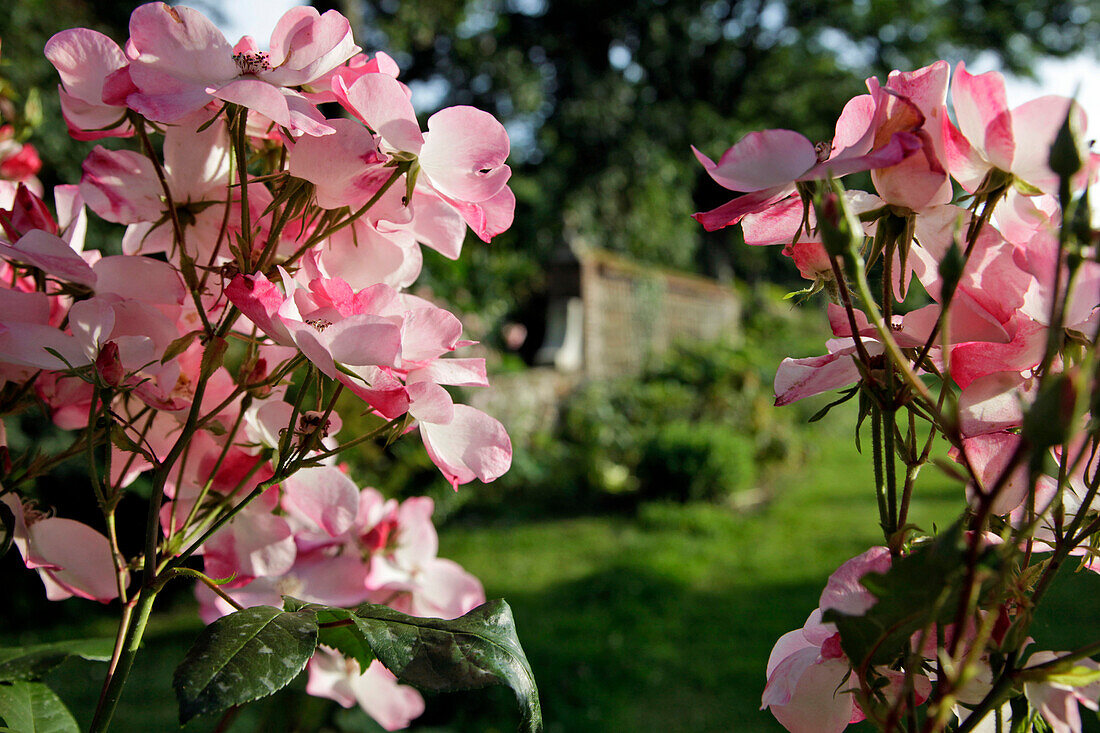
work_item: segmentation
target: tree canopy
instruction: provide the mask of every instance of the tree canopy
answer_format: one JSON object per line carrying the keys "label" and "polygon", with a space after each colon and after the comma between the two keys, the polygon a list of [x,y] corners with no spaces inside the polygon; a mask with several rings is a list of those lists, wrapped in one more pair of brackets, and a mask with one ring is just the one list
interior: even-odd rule
{"label": "tree canopy", "polygon": [[[815,139],[828,139],[843,102],[860,92],[863,77],[917,67],[938,58],[996,58],[1006,70],[1026,74],[1036,58],[1095,48],[1100,37],[1100,3],[1095,0],[955,0],[607,0],[596,3],[572,0],[318,0],[319,9],[335,7],[352,18],[360,44],[366,51],[385,50],[397,59],[425,115],[444,105],[473,103],[505,121],[513,140],[513,187],[519,200],[513,230],[449,268],[439,262],[437,285],[462,304],[489,309],[491,317],[539,287],[539,266],[567,243],[583,243],[624,253],[645,261],[716,274],[756,275],[769,261],[765,254],[731,256],[734,230],[706,235],[689,214],[722,203],[724,193],[700,171],[689,146],[716,156],[750,130],[786,126]],[[125,37],[124,19],[137,3],[60,0],[29,0],[0,7],[5,73],[18,86],[36,84],[49,93],[56,80],[39,54],[51,32],[76,24],[96,26],[118,38]],[[76,150],[68,161],[52,94],[45,94],[48,128],[39,138],[46,162],[70,177],[83,153]],[[207,13],[217,3],[201,3]]]}

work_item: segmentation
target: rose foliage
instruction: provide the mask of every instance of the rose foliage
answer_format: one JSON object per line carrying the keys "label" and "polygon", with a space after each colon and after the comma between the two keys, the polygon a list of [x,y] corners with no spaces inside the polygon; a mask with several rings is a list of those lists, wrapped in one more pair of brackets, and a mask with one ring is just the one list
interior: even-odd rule
{"label": "rose foliage", "polygon": [[[1085,112],[1068,98],[1048,96],[1009,109],[1000,73],[970,74],[962,62],[953,71],[942,61],[920,69],[867,80],[867,93],[850,99],[837,122],[834,140],[816,144],[789,129],[750,133],[715,160],[695,152],[714,181],[739,195],[723,206],[694,216],[708,231],[739,223],[749,246],[780,245],[809,284],[803,295],[825,292],[832,335],[822,356],[783,359],[774,381],[777,406],[833,390],[858,401],[859,426],[869,422],[883,546],[874,547],[836,569],[804,626],[779,638],[768,661],[762,705],[794,733],[836,733],[863,719],[886,731],[1081,731],[1081,707],[1100,707],[1100,642],[1087,636],[1075,650],[1034,652],[1029,628],[1055,576],[1067,566],[1098,573],[1100,461],[1100,361],[1095,350],[1100,319],[1100,264],[1086,196],[1100,161],[1087,147]],[[934,461],[965,485],[965,507],[957,523],[930,536],[907,520],[921,468]],[[838,178],[868,171],[873,190],[844,190]]]}
{"label": "rose foliage", "polygon": [[[405,727],[425,709],[418,687],[448,691],[505,682],[516,691],[528,729],[540,728],[537,693],[506,603],[486,601],[481,583],[457,564],[439,556],[431,499],[388,500],[341,469],[339,454],[366,440],[390,441],[417,431],[427,453],[451,485],[492,481],[509,469],[513,449],[499,421],[452,398],[447,386],[488,386],[484,359],[462,355],[471,344],[454,314],[408,292],[421,270],[423,245],[457,259],[468,229],[486,243],[511,225],[515,201],[509,186],[509,138],[498,120],[474,107],[450,107],[433,114],[422,131],[395,62],[384,53],[363,54],[342,14],[297,6],[281,18],[265,46],[248,36],[232,44],[197,10],[152,2],[134,10],[124,44],[86,28],[60,32],[44,48],[60,77],[58,91],[69,132],[78,141],[122,140],[90,149],[79,183],[55,188],[52,207],[42,199],[34,150],[0,128],[0,416],[41,408],[72,440],[59,454],[2,452],[0,519],[27,567],[37,571],[51,601],[75,596],[119,608],[120,626],[92,730],[107,729],[158,593],[173,578],[194,579],[207,629],[175,674],[181,720],[222,711],[276,691],[307,667],[309,693],[360,707],[388,730]],[[74,455],[85,458],[102,520],[92,527],[34,501],[34,481]],[[143,550],[129,556],[119,547],[115,510],[139,479],[151,489]],[[20,729],[18,695],[60,702],[37,687],[42,665],[7,663],[0,717]],[[85,243],[87,211],[126,227],[120,248]],[[338,406],[377,416],[375,432],[342,436]],[[331,119],[319,110],[324,102],[341,113]],[[43,712],[71,721],[63,707]]]}

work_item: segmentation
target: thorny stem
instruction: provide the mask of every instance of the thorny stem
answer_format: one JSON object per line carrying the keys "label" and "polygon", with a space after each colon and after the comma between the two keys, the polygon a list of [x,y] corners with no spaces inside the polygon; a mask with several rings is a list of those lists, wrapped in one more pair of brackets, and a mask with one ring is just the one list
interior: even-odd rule
{"label": "thorny stem", "polygon": [[177,577],[185,577],[194,578],[205,585],[218,596],[224,600],[238,611],[244,610],[244,607],[221,589],[218,583],[200,571],[191,568],[183,567],[177,567],[165,572],[161,574],[158,584],[161,588],[171,580]]}
{"label": "thorny stem", "polygon": [[249,208],[247,158],[248,149],[247,124],[248,108],[243,106],[237,108],[236,112],[231,116],[233,132],[233,146],[236,159],[236,169],[241,191],[241,237],[243,241],[239,243],[238,262],[241,272],[252,272],[252,242],[251,213]]}

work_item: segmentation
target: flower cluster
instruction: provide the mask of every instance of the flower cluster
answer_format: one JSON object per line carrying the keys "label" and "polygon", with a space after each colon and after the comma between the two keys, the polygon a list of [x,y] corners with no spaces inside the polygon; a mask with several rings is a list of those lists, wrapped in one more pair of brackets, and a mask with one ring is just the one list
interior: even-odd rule
{"label": "flower cluster", "polygon": [[[695,216],[709,231],[740,222],[748,245],[779,245],[811,285],[803,293],[827,292],[830,339],[824,356],[784,359],[774,379],[777,406],[848,386],[842,400],[860,394],[861,420],[872,418],[881,522],[888,546],[868,552],[839,568],[806,626],[779,639],[769,663],[764,703],[790,731],[839,731],[867,715],[885,729],[896,729],[907,708],[932,697],[929,718],[942,727],[952,700],[986,712],[996,702],[990,658],[1002,678],[1024,685],[1030,705],[1057,731],[1081,730],[1076,700],[1095,708],[1098,696],[1085,673],[1075,685],[1039,673],[1081,658],[1036,653],[1022,663],[1030,605],[1068,555],[1082,556],[1083,566],[1098,571],[1091,537],[1099,528],[1094,500],[1100,480],[1095,416],[1095,346],[1100,320],[1100,269],[1084,191],[1096,179],[1100,158],[1083,144],[1086,115],[1073,100],[1049,95],[1009,110],[1000,73],[971,75],[961,62],[954,71],[948,108],[949,65],[941,61],[921,69],[867,80],[867,91],[845,105],[832,142],[815,144],[793,130],[749,133],[716,161],[695,152],[714,181],[741,194],[727,204]],[[972,568],[953,624],[927,636],[888,666],[844,654],[858,643],[826,620],[837,612],[860,618],[880,600],[857,581],[865,572],[888,573],[892,558],[905,557],[923,542],[905,521],[917,473],[930,459],[935,436],[942,435],[967,484],[968,552],[956,559]],[[991,552],[1020,573],[1001,576],[1006,587],[979,600],[974,564]],[[855,172],[869,172],[874,191],[843,190],[836,179]],[[867,274],[875,267],[882,286],[874,288]],[[928,438],[918,438],[918,421],[928,425]],[[965,685],[977,673],[986,686]]]}
{"label": "flower cluster", "polygon": [[[498,420],[453,399],[445,386],[488,386],[484,359],[450,353],[471,345],[455,315],[407,291],[421,271],[421,245],[458,258],[468,227],[485,242],[511,226],[515,200],[509,187],[509,136],[493,116],[471,107],[450,107],[431,116],[422,132],[396,64],[382,52],[369,58],[354,44],[348,20],[336,12],[295,7],[279,20],[265,51],[249,36],[232,45],[201,12],[156,2],[135,9],[124,45],[90,29],[70,29],[51,38],[44,51],[60,75],[61,105],[71,136],[81,141],[130,137],[132,147],[96,145],[86,157],[80,183],[55,188],[53,213],[30,183],[37,157],[0,136],[0,177],[24,183],[0,189],[0,395],[3,414],[43,404],[56,425],[77,435],[62,459],[86,452],[108,532],[57,516],[15,493],[53,464],[27,456],[5,466],[3,504],[15,519],[10,529],[28,567],[38,569],[51,599],[74,596],[133,606],[139,592],[130,588],[134,569],[143,568],[142,593],[151,593],[201,555],[203,614],[209,620],[240,606],[279,602],[280,594],[326,604],[383,603],[410,614],[454,618],[485,601],[480,583],[454,563],[437,557],[431,500],[386,501],[373,489],[361,488],[334,466],[337,453],[371,436],[337,442],[341,405],[377,416],[377,437],[392,439],[417,427],[428,454],[452,486],[500,477],[512,462],[510,440]],[[387,728],[403,727],[423,709],[423,700],[380,667],[360,671],[322,655],[312,665],[310,691],[350,704],[357,700]],[[126,558],[118,548],[113,515],[123,491],[143,474],[153,483],[148,548],[143,557]],[[126,227],[120,251],[85,249],[86,210]],[[337,103],[347,115],[327,119],[317,105]]]}

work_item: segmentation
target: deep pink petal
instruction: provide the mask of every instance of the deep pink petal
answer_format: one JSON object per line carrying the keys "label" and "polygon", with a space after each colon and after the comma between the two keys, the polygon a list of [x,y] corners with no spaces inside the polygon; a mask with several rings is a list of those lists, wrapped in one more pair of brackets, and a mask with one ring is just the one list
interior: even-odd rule
{"label": "deep pink petal", "polygon": [[220,119],[199,133],[197,129],[209,120],[210,114],[205,111],[180,121],[177,125],[167,126],[164,139],[164,168],[175,203],[197,202],[207,199],[224,199],[230,171],[230,151],[227,127]]}
{"label": "deep pink petal", "polygon": [[488,386],[485,363],[484,358],[449,358],[434,360],[424,369],[430,380],[438,384],[462,386]]}
{"label": "deep pink petal", "polygon": [[[781,406],[826,391],[850,385],[861,378],[854,361],[855,347],[851,346],[836,352],[821,356],[798,359],[785,358],[778,367],[774,384],[776,397],[775,404]],[[868,344],[868,347],[878,347],[878,344]]]}
{"label": "deep pink petal", "polygon": [[840,177],[853,173],[893,166],[921,149],[921,141],[916,135],[906,132],[899,132],[894,135],[887,144],[864,155],[851,157],[835,157],[814,166],[796,179],[798,181],[818,180],[830,177]]}
{"label": "deep pink petal", "polygon": [[886,86],[889,90],[901,95],[916,105],[925,116],[929,117],[931,112],[945,105],[950,73],[950,67],[948,62],[941,60],[911,72],[892,71],[889,75]]}
{"label": "deep pink petal", "polygon": [[834,160],[865,155],[871,150],[876,132],[876,122],[878,115],[878,105],[873,95],[860,95],[850,100],[845,106],[835,126],[835,133],[831,145],[831,156]]}
{"label": "deep pink petal", "polygon": [[114,294],[152,304],[180,305],[186,296],[187,291],[177,270],[167,263],[152,258],[123,255],[102,257],[92,268],[96,276],[95,290],[97,294]]}
{"label": "deep pink petal", "polygon": [[1034,396],[1032,380],[1026,380],[1017,372],[1002,372],[979,377],[962,390],[959,399],[960,429],[965,437],[1020,427],[1022,422],[1024,405],[1021,404],[1021,396],[1026,401]]}
{"label": "deep pink petal", "polygon": [[452,313],[440,308],[432,306],[410,310],[406,313],[402,334],[402,361],[419,362],[436,358],[454,349],[462,331],[462,324]]}
{"label": "deep pink petal", "polygon": [[0,242],[0,257],[36,267],[46,273],[67,281],[91,287],[96,284],[96,275],[81,256],[76,252],[61,238],[41,229],[26,232],[13,246]]}
{"label": "deep pink petal", "polygon": [[125,108],[89,104],[70,95],[59,86],[58,90],[62,114],[69,129],[70,136],[79,141],[91,141],[109,137],[127,137],[133,134],[133,127],[125,118]]}
{"label": "deep pink petal", "polygon": [[795,189],[793,185],[784,184],[779,186],[749,193],[738,197],[712,210],[693,214],[693,218],[704,226],[707,231],[714,231],[740,222],[745,215],[761,211],[775,203],[784,199]]}
{"label": "deep pink petal", "polygon": [[1008,113],[1003,76],[997,72],[974,75],[967,73],[964,62],[960,62],[955,69],[951,94],[959,130],[993,167],[1006,171],[1010,171],[1016,147],[1012,133],[1012,123]]}
{"label": "deep pink petal", "polygon": [[369,315],[353,315],[325,330],[323,335],[334,360],[350,366],[392,366],[397,360],[397,355],[403,347],[400,328],[392,322]]}
{"label": "deep pink petal", "polygon": [[278,316],[279,311],[286,299],[277,286],[268,279],[257,276],[236,275],[225,290],[225,295],[243,314],[265,333],[279,344],[290,346],[294,343],[289,333]]}
{"label": "deep pink petal", "polygon": [[205,570],[210,576],[216,578],[226,578],[236,576],[233,582],[239,586],[256,577],[284,575],[293,566],[296,555],[296,548],[291,530],[285,518],[257,511],[238,514],[236,518],[203,545]]}
{"label": "deep pink petal", "polygon": [[318,255],[318,262],[325,276],[342,278],[354,288],[365,288],[378,283],[383,283],[395,288],[401,288],[410,285],[420,273],[422,265],[422,254],[411,234],[401,230],[388,234],[382,234],[362,217],[350,226],[334,234]]}
{"label": "deep pink petal", "polygon": [[234,80],[217,87],[208,87],[207,91],[216,98],[243,106],[258,112],[274,122],[275,124],[293,131],[297,130],[313,136],[332,134],[333,129],[325,120],[324,116],[311,105],[303,100],[292,109],[289,100],[294,94],[259,79],[243,78]]}
{"label": "deep pink petal", "polygon": [[[1026,102],[1011,111],[1011,126],[1014,139],[1027,142],[1015,148],[1010,171],[1025,182],[1051,195],[1057,195],[1059,178],[1049,167],[1050,149],[1068,114],[1072,115],[1073,128],[1082,136],[1087,128],[1087,115],[1081,106],[1064,97],[1049,95]],[[1087,148],[1081,151],[1082,160],[1086,157]]]}
{"label": "deep pink petal", "polygon": [[[86,103],[101,104],[103,83],[107,76],[126,65],[127,61],[120,47],[110,38],[96,31],[84,28],[63,30],[48,40],[42,52],[57,70],[66,91],[71,95]],[[117,110],[114,115],[120,116]]]}
{"label": "deep pink petal", "polygon": [[922,149],[894,165],[873,170],[872,177],[876,192],[886,202],[916,211],[950,202],[953,194],[951,183],[946,169],[937,156],[932,140],[923,129],[916,134],[922,140]]}
{"label": "deep pink petal", "polygon": [[[434,249],[450,259],[458,259],[466,232],[466,225],[461,214],[447,202],[435,197],[415,192],[410,206],[412,219],[406,227],[415,237],[416,241]],[[379,222],[379,230],[384,230],[385,222]]]}
{"label": "deep pink petal", "polygon": [[[819,645],[815,645],[808,639],[801,628],[785,634],[778,639],[770,653],[766,669],[766,676],[770,678],[780,663],[797,652],[807,648],[819,649]],[[786,697],[784,702],[788,701],[790,697]]]}
{"label": "deep pink petal", "polygon": [[211,99],[205,90],[208,85],[223,83],[240,73],[232,58],[232,49],[219,30],[198,11],[183,6],[175,8],[159,2],[139,6],[132,14],[130,20],[130,42],[137,54],[130,66],[130,77],[139,92],[130,96],[126,102],[145,116],[160,121],[174,121],[203,106]]}
{"label": "deep pink petal", "polygon": [[951,375],[959,386],[964,389],[976,379],[991,373],[1015,371],[1020,372],[1037,366],[1045,353],[1047,328],[1042,325],[1020,317],[1013,338],[1007,343],[972,342],[959,344],[951,349]]}
{"label": "deep pink petal", "polygon": [[434,558],[421,566],[417,578],[418,589],[413,593],[412,604],[413,615],[451,619],[459,617],[485,602],[485,593],[480,581],[454,561],[443,558]]}
{"label": "deep pink petal", "polygon": [[[123,123],[125,107],[104,103],[103,98],[105,80],[128,63],[122,51],[113,40],[93,30],[81,28],[62,31],[54,36],[45,44],[44,53],[58,71],[62,82],[60,89],[63,114],[76,139],[86,140],[109,136],[132,134],[132,129],[128,123]],[[99,130],[120,122],[120,127],[113,130]]]}
{"label": "deep pink petal", "polygon": [[[803,226],[806,213],[804,203],[799,196],[792,196],[761,211],[745,215],[742,221],[742,228],[746,245],[754,246],[782,244],[789,244],[795,241],[795,236],[802,227],[801,237],[805,237],[808,233]],[[811,226],[813,223],[812,208],[809,213]]]}
{"label": "deep pink petal", "polygon": [[[848,663],[838,660],[817,661],[817,649],[812,647],[795,653],[777,667],[769,679],[764,695],[764,705],[790,733],[839,733],[847,727],[852,716],[854,705],[853,697],[849,693],[841,692],[845,675],[849,672]],[[789,702],[778,702],[785,697]]]}
{"label": "deep pink petal", "polygon": [[[488,200],[475,203],[464,202],[444,197],[447,202],[455,209],[470,228],[481,240],[488,243],[493,237],[508,229],[513,222],[516,200],[514,194],[508,186],[504,186],[498,193]],[[433,242],[439,241],[434,239],[423,242],[429,246],[433,246]]]}
{"label": "deep pink petal", "polygon": [[[999,480],[1010,459],[1021,440],[1020,435],[1004,432],[995,432],[964,439],[962,443],[967,465],[974,470],[981,487],[980,491],[984,493]],[[1020,505],[1026,497],[1029,488],[1026,465],[1020,465],[1012,474],[999,491],[992,507],[992,513],[998,515],[1007,514]],[[952,455],[958,461],[962,462],[956,451],[952,451]],[[972,487],[968,486],[968,494],[972,492]]]}
{"label": "deep pink petal", "polygon": [[398,508],[396,516],[398,531],[395,548],[391,557],[403,570],[414,573],[426,563],[436,558],[438,551],[438,534],[432,522],[432,516],[434,512],[434,501],[429,497],[412,497],[402,502]]}
{"label": "deep pink petal", "polygon": [[362,675],[351,682],[356,700],[362,709],[381,726],[388,731],[398,730],[408,727],[412,721],[421,715],[425,708],[424,700],[415,688],[397,683],[397,678],[375,659]]}
{"label": "deep pink petal", "polygon": [[442,387],[430,381],[424,381],[407,384],[407,388],[410,400],[409,413],[418,420],[443,425],[452,421],[454,412],[454,403],[448,392]]}

